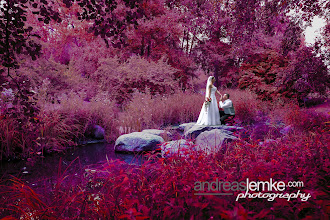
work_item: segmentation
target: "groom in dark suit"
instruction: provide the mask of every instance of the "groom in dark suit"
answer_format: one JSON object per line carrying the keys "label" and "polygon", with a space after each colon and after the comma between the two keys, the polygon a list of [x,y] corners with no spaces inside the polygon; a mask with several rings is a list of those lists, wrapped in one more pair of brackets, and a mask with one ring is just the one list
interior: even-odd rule
{"label": "groom in dark suit", "polygon": [[230,94],[226,93],[224,95],[220,97],[219,107],[224,109],[222,110],[224,111],[219,111],[220,115],[220,118],[221,124],[225,124],[224,121],[230,116],[235,115],[235,112],[232,101],[229,99],[229,95]]}

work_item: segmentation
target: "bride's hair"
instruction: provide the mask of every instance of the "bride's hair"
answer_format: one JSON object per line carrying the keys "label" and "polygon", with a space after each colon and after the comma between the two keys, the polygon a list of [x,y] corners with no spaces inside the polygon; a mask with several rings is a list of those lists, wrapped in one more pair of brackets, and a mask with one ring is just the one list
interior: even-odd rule
{"label": "bride's hair", "polygon": [[211,85],[213,77],[214,78],[216,77],[212,76],[209,76],[207,81],[206,90],[206,94],[205,92],[206,95],[204,96],[208,97],[209,86]]}

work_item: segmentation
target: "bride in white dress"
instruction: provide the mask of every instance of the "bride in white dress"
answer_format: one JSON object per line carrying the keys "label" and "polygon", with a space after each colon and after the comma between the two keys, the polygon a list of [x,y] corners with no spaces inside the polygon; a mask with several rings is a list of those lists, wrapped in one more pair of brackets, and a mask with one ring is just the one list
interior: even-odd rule
{"label": "bride in white dress", "polygon": [[221,95],[217,88],[213,85],[215,81],[215,77],[214,76],[210,76],[207,81],[205,99],[210,98],[211,102],[207,106],[204,100],[204,102],[199,116],[196,124],[199,125],[219,125],[221,124],[220,119],[220,115],[218,107],[217,100],[215,95],[216,91],[219,95]]}

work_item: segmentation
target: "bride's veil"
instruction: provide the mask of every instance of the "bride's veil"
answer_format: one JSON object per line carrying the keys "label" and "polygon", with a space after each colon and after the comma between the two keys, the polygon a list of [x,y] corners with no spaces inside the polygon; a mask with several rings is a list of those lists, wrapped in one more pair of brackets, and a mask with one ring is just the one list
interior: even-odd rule
{"label": "bride's veil", "polygon": [[209,76],[207,82],[206,88],[206,92],[205,95],[206,93],[205,97],[208,97],[209,93],[208,95],[209,90],[210,89],[208,89],[212,81],[212,78],[214,78],[214,76]]}

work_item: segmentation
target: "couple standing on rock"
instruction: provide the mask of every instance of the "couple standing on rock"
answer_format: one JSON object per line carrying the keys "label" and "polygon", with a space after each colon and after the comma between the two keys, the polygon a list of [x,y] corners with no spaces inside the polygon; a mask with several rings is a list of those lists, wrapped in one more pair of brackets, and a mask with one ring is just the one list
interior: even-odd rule
{"label": "couple standing on rock", "polygon": [[[222,96],[215,86],[213,85],[215,81],[215,77],[214,76],[210,76],[207,81],[205,98],[206,98],[205,102],[204,102],[198,119],[196,124],[199,125],[217,125],[224,124],[224,121],[230,116],[235,115],[235,113],[232,101],[229,98],[229,94],[226,93]],[[220,100],[219,104],[220,108],[223,108],[223,111],[219,111],[217,100],[215,95],[216,91],[220,96]]]}

